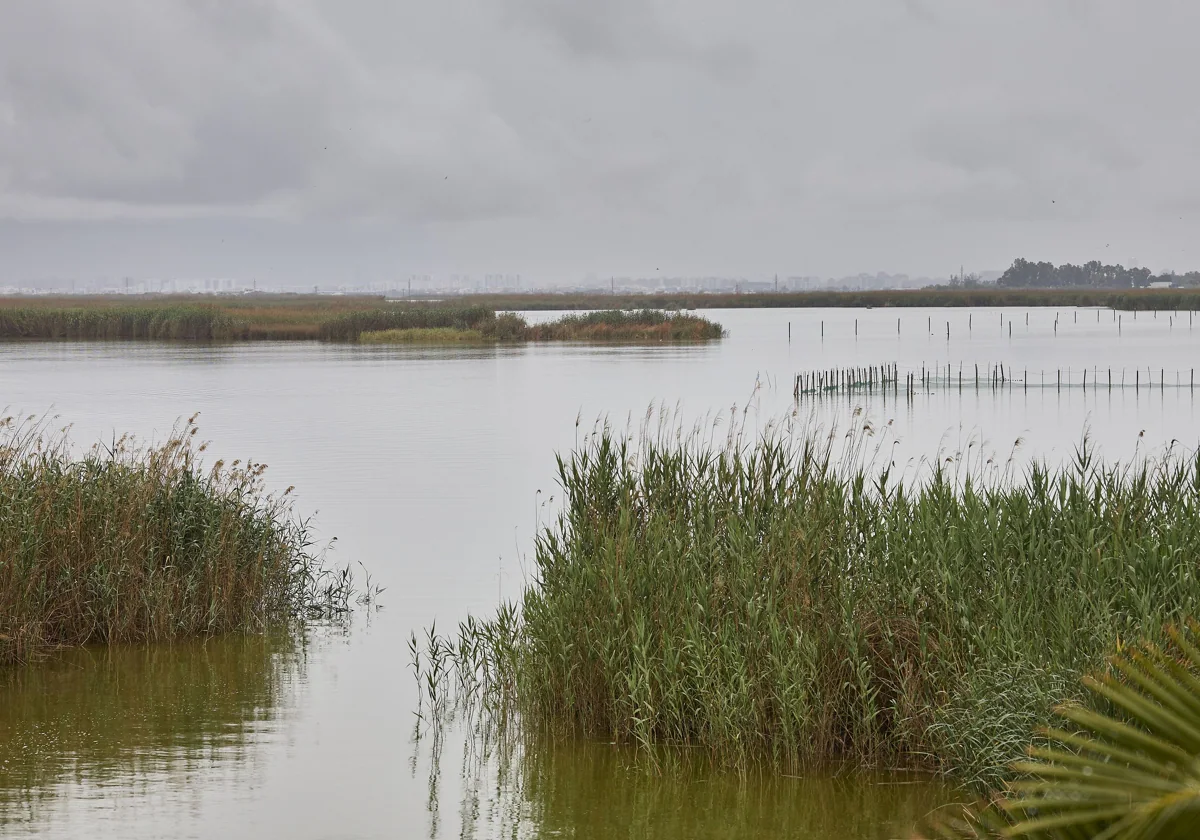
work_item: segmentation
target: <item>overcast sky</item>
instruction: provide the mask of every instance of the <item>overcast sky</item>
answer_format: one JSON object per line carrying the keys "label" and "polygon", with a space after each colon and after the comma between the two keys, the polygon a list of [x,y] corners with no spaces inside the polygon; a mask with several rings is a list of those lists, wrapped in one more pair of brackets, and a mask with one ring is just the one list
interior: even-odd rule
{"label": "overcast sky", "polygon": [[1196,58],[1200,3],[1114,0],[485,0],[8,0],[0,27],[0,281],[52,277],[225,275],[299,284],[387,280],[417,272],[516,272],[542,282],[596,275],[837,275],[877,270],[933,275],[1005,267],[1015,256],[1078,261],[1096,258],[1181,270],[1200,267],[1200,70]]}

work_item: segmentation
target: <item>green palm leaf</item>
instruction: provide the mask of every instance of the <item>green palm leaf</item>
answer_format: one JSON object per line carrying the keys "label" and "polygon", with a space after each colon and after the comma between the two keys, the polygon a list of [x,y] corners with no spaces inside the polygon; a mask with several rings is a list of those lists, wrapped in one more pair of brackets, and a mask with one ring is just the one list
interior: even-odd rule
{"label": "green palm leaf", "polygon": [[1167,628],[1168,645],[1145,644],[1139,649],[1123,649],[1110,659],[1110,672],[1085,679],[1083,684],[1110,709],[1104,713],[1074,705],[1057,708],[1056,713],[1075,727],[1073,732],[1053,728],[1042,733],[1052,746],[1030,749],[1031,760],[1013,766],[1025,778],[1010,785],[1009,793],[981,814],[967,811],[935,828],[933,836],[965,838],[1025,838],[1029,840],[1171,840],[1200,837],[1200,678],[1200,649],[1194,644],[1198,625],[1192,621],[1187,629]]}

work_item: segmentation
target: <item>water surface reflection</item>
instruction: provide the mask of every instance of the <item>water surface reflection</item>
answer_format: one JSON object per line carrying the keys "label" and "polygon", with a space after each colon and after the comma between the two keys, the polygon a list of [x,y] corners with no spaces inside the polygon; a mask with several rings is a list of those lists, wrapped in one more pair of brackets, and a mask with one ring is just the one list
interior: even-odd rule
{"label": "water surface reflection", "polygon": [[304,677],[305,643],[299,634],[276,633],[268,635],[232,636],[167,645],[67,650],[44,662],[0,672],[0,826],[38,823],[41,812],[61,796],[100,796],[113,785],[126,788],[153,783],[193,783],[220,763],[243,764],[253,753],[255,742],[273,734],[291,698],[291,685]]}
{"label": "water surface reflection", "polygon": [[431,752],[428,836],[445,836],[442,823],[448,819],[459,823],[461,837],[598,838],[624,837],[685,839],[700,838],[797,838],[801,840],[877,840],[908,836],[939,809],[960,800],[961,794],[946,783],[909,773],[813,772],[801,777],[754,771],[739,773],[715,768],[701,752],[662,750],[651,761],[628,749],[600,743],[554,739],[481,740],[477,732],[462,745],[462,801],[440,794],[442,775],[453,768],[444,744],[436,739],[423,747]]}

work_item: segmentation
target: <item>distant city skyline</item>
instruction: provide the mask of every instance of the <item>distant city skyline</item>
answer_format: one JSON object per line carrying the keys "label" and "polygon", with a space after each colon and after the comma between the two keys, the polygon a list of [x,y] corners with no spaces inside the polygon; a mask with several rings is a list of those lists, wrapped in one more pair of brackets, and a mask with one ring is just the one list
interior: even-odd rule
{"label": "distant city skyline", "polygon": [[[84,281],[65,278],[46,278],[18,283],[0,284],[0,293],[15,294],[61,293],[70,294],[149,294],[275,292],[355,292],[381,294],[410,293],[414,294],[443,293],[465,294],[491,292],[520,293],[544,291],[608,291],[630,293],[661,291],[742,292],[893,289],[916,288],[950,282],[951,277],[931,278],[881,272],[835,277],[790,274],[773,276],[768,279],[743,276],[600,276],[592,272],[580,278],[542,285],[530,282],[520,274],[495,272],[478,275],[452,273],[443,275],[415,274],[377,282],[331,282],[308,285],[272,284],[251,279],[229,277],[175,278],[102,277]],[[1001,274],[998,270],[973,274],[985,282],[992,282]]]}

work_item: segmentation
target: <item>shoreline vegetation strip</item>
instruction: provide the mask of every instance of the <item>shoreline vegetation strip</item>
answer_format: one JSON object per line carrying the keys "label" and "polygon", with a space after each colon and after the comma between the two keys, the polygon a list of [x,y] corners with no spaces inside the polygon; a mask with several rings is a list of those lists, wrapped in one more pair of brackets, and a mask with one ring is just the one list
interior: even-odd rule
{"label": "shoreline vegetation strip", "polygon": [[[700,318],[689,311],[708,309],[787,308],[1095,307],[1123,311],[1195,312],[1200,309],[1200,289],[1077,289],[961,288],[939,287],[930,289],[850,292],[838,291],[791,292],[602,294],[598,293],[438,295],[428,294],[398,301],[378,296],[348,296],[307,294],[183,295],[25,296],[0,298],[0,339],[255,341],[357,340],[333,335],[344,330],[347,322],[385,313],[408,312],[407,321],[384,323],[369,332],[452,326],[462,313],[490,313],[497,322],[519,311],[618,311],[632,318],[650,309],[673,314],[677,317]],[[598,333],[584,338],[583,325],[575,324],[576,337],[552,337],[546,325],[529,325],[518,331],[510,322],[508,335],[494,336],[483,330],[486,340],[522,341],[561,340],[629,340]],[[718,324],[693,328],[702,338],[687,336],[670,340],[705,340],[718,337]],[[660,336],[644,335],[646,341],[662,340]]]}
{"label": "shoreline vegetation strip", "polygon": [[80,301],[0,299],[0,339],[212,341],[219,342],[271,340],[384,343],[512,343],[558,341],[610,342],[700,342],[723,338],[722,326],[698,315],[645,309],[629,311],[610,310],[564,316],[552,322],[529,324],[521,315],[474,304],[390,304],[379,298],[348,299],[280,296],[248,299],[181,298],[130,302],[93,298]]}
{"label": "shoreline vegetation strip", "polygon": [[1057,704],[1081,699],[1079,676],[1102,665],[1107,652],[1141,638],[1157,639],[1164,625],[1200,610],[1200,456],[1175,453],[1122,465],[1098,460],[1087,440],[1061,469],[1035,463],[1022,475],[998,476],[991,461],[935,462],[927,479],[901,483],[886,469],[873,471],[832,456],[832,438],[774,436],[714,445],[707,434],[664,432],[622,437],[603,428],[557,462],[563,510],[537,537],[527,591],[486,620],[470,617],[454,632],[409,641],[427,720],[464,704],[496,721],[519,717],[522,727],[656,749],[666,744],[699,748],[726,765],[762,763],[799,770],[832,762],[936,771],[980,788],[998,783]]}

